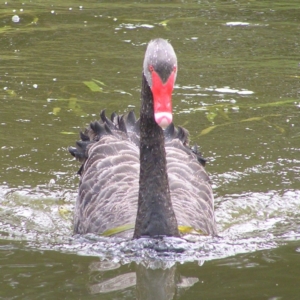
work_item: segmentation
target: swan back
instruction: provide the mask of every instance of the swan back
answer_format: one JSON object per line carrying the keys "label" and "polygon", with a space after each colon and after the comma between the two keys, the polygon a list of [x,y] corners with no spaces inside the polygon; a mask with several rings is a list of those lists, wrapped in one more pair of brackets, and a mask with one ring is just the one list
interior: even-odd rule
{"label": "swan back", "polygon": [[[81,135],[81,141],[76,143],[76,148],[70,147],[69,152],[83,163],[78,172],[81,176],[74,217],[74,232],[79,234],[92,233],[110,236],[119,236],[132,239],[137,212],[139,184],[139,120],[136,120],[133,111],[123,117],[113,114],[109,120],[102,110],[100,120],[92,123]],[[217,233],[213,205],[213,195],[209,178],[204,168],[205,160],[197,150],[188,146],[188,131],[182,127],[175,128],[173,123],[164,131],[167,166],[170,192],[173,207],[179,228],[185,232],[190,229],[200,233],[213,235]]]}

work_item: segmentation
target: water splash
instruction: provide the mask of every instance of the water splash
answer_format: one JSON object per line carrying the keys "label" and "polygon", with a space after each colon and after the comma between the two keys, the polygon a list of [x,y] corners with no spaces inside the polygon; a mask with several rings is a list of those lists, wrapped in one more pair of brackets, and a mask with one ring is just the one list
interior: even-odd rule
{"label": "water splash", "polygon": [[[300,191],[288,190],[281,194],[276,191],[270,191],[266,193],[250,193],[225,195],[216,199],[216,216],[218,224],[219,236],[215,237],[188,235],[183,238],[169,238],[154,239],[144,238],[137,240],[130,240],[102,237],[90,234],[83,236],[72,236],[72,222],[73,200],[77,194],[68,190],[62,191],[54,188],[50,191],[46,187],[33,189],[9,189],[3,185],[0,190],[1,203],[0,207],[1,223],[0,237],[4,240],[16,240],[23,241],[26,247],[31,249],[52,250],[68,253],[75,253],[79,255],[99,257],[101,261],[109,261],[121,264],[127,264],[133,262],[152,268],[171,268],[174,264],[197,261],[200,266],[204,261],[232,256],[237,254],[275,248],[289,241],[300,239],[300,224],[299,220],[300,196]],[[60,210],[63,205],[68,214],[61,214]]]}

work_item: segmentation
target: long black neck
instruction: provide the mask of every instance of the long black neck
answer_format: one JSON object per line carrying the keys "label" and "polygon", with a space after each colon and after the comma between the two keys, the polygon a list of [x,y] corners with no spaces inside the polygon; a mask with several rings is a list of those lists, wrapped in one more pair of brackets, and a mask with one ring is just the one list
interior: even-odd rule
{"label": "long black neck", "polygon": [[141,95],[142,101],[140,116],[140,170],[139,189],[138,208],[134,234],[134,238],[138,238],[142,236],[179,236],[177,223],[170,196],[167,172],[166,155],[164,143],[164,137],[163,130],[157,124],[154,119],[153,100],[153,96],[150,88],[144,75],[143,75]]}

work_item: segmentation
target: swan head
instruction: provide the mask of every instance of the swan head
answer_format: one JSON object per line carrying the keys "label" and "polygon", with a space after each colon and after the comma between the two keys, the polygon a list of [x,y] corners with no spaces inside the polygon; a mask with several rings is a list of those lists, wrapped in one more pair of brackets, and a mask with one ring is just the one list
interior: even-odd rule
{"label": "swan head", "polygon": [[148,45],[145,55],[143,66],[143,72],[153,95],[154,117],[156,122],[160,127],[165,128],[172,123],[173,116],[172,115],[172,101],[171,99],[177,73],[177,58],[174,50],[171,44],[165,40],[160,38],[151,41]]}

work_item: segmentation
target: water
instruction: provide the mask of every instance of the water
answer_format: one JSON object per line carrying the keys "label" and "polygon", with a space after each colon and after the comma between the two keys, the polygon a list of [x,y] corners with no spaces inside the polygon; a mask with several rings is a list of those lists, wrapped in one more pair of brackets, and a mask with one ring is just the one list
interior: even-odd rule
{"label": "water", "polygon": [[[0,4],[0,97],[1,101],[0,118],[1,141],[0,162],[0,256],[1,262],[0,297],[7,299],[92,299],[96,297],[107,299],[298,299],[299,258],[300,156],[299,43],[298,39],[299,5],[296,1],[220,1],[126,2],[122,1],[94,2],[66,1],[4,2]],[[197,143],[208,160],[207,169],[212,178],[216,203],[216,214],[220,237],[182,240],[142,241],[111,240],[90,236],[84,237],[72,237],[72,214],[78,183],[76,172],[79,166],[67,152],[67,147],[74,144],[79,131],[98,116],[99,110],[106,108],[108,113],[115,111],[119,113],[133,109],[138,113],[142,63],[147,42],[154,37],[162,37],[170,40],[178,56],[179,68],[173,100],[175,123],[186,127],[191,135],[192,144]],[[13,16],[19,16],[19,22],[14,22]]]}

